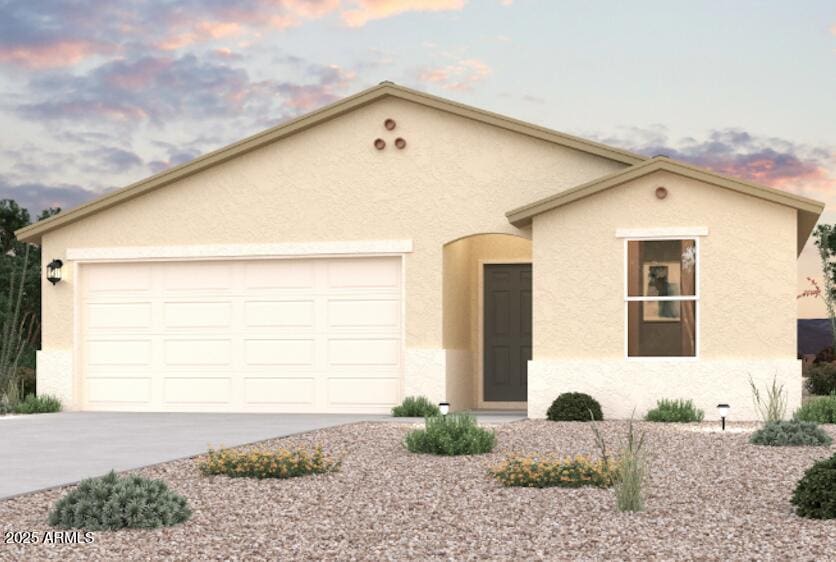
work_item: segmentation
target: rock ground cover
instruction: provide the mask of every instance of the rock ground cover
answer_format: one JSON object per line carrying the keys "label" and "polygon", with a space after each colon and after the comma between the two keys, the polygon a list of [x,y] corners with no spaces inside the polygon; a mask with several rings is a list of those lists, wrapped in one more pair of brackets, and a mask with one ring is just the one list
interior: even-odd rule
{"label": "rock ground cover", "polygon": [[[194,515],[184,524],[169,528],[94,533],[95,543],[72,545],[0,545],[0,559],[126,560],[323,559],[387,560],[482,559],[766,559],[825,560],[836,551],[836,522],[797,518],[789,501],[797,481],[815,461],[834,454],[836,447],[762,447],[747,443],[754,424],[733,424],[725,434],[715,431],[715,423],[689,424],[636,423],[638,431],[646,431],[650,463],[650,481],[645,513],[617,513],[612,491],[598,488],[506,488],[487,475],[488,468],[502,461],[507,454],[539,452],[563,455],[598,455],[589,423],[523,421],[496,426],[497,445],[493,453],[467,457],[443,457],[411,454],[400,444],[410,426],[404,424],[366,423],[330,428],[262,443],[287,448],[318,445],[344,460],[338,473],[281,480],[234,479],[200,476],[196,459],[181,460],[134,471],[145,476],[164,479],[172,490],[187,497]],[[45,523],[51,506],[68,488],[30,494],[0,502],[2,531],[34,531],[42,535],[51,528]],[[612,448],[623,438],[627,423],[597,422]],[[836,438],[836,426],[828,425],[825,431]]]}

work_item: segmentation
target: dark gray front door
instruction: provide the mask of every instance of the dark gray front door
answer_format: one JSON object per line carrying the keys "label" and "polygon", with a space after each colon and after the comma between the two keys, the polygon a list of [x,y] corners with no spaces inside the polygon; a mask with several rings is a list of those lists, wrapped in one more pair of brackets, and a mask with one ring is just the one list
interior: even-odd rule
{"label": "dark gray front door", "polygon": [[527,361],[531,359],[532,309],[532,264],[507,264],[484,265],[484,401],[527,401]]}

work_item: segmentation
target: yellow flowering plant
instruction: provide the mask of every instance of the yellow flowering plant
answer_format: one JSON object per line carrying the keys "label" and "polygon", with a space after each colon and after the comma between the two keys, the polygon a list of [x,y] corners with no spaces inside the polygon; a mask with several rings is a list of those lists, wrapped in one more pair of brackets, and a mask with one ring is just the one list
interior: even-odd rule
{"label": "yellow flowering plant", "polygon": [[313,474],[322,474],[335,471],[339,468],[340,462],[325,454],[321,447],[316,447],[312,452],[302,448],[292,450],[286,449],[276,449],[272,450],[262,449],[241,450],[221,448],[217,450],[210,449],[205,457],[198,464],[201,473],[205,475],[226,475],[231,477],[268,478],[288,478]]}
{"label": "yellow flowering plant", "polygon": [[595,460],[581,455],[563,458],[531,455],[525,456],[511,455],[498,465],[491,468],[489,474],[506,486],[535,487],[540,488],[557,486],[574,488],[585,486],[590,486],[606,488],[612,486],[614,472],[617,468],[612,460]]}

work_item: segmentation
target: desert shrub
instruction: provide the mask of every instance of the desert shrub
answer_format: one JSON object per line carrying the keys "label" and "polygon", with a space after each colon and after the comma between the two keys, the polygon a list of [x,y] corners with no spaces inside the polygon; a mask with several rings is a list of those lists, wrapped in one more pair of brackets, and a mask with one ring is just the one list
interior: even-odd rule
{"label": "desert shrub", "polygon": [[817,462],[807,470],[797,485],[790,501],[796,506],[796,513],[800,516],[817,519],[836,519],[836,453],[829,458]]}
{"label": "desert shrub", "polygon": [[489,473],[506,486],[534,487],[538,488],[553,487],[564,487],[575,488],[584,486],[605,487],[611,486],[613,481],[612,474],[617,468],[611,461],[595,460],[579,455],[573,458],[562,459],[549,457],[523,456],[511,455],[498,465],[490,469]]}
{"label": "desert shrub", "polygon": [[764,397],[751,377],[750,376],[749,381],[752,392],[754,406],[765,423],[777,422],[783,420],[786,413],[787,404],[787,400],[783,385],[778,385],[774,376],[771,385],[767,386]]}
{"label": "desert shrub", "polygon": [[587,394],[576,392],[567,392],[559,395],[554,401],[547,411],[547,419],[554,421],[578,421],[603,420],[603,416],[600,404],[593,398]]}
{"label": "desert shrub", "polygon": [[836,391],[830,395],[826,396],[813,398],[803,405],[794,413],[793,418],[795,420],[829,424],[836,423]]}
{"label": "desert shrub", "polygon": [[819,351],[816,355],[815,359],[815,363],[830,363],[836,360],[836,355],[834,355],[832,346],[828,346]]}
{"label": "desert shrub", "polygon": [[231,477],[244,477],[261,479],[268,478],[288,478],[314,474],[322,474],[335,471],[339,468],[339,461],[333,460],[318,447],[312,452],[302,449],[289,450],[285,449],[269,450],[240,450],[230,449],[210,450],[205,458],[199,462],[198,467],[203,475],[225,475]]}
{"label": "desert shrub", "polygon": [[819,395],[827,395],[836,392],[836,365],[829,363],[817,363],[810,367],[807,373],[807,388],[812,394]]}
{"label": "desert shrub", "polygon": [[657,401],[657,406],[646,413],[645,420],[655,422],[698,422],[702,421],[704,417],[704,413],[701,409],[697,409],[691,400],[676,400],[662,399]]}
{"label": "desert shrub", "polygon": [[439,407],[427,398],[423,396],[406,396],[401,404],[392,408],[392,415],[396,417],[427,417],[440,415]]}
{"label": "desert shrub", "polygon": [[171,491],[163,481],[149,479],[134,475],[121,477],[112,471],[107,476],[85,480],[58,501],[49,515],[48,521],[50,525],[62,528],[76,528],[94,531],[127,528],[153,528],[173,525],[186,521],[192,513],[185,498]]}
{"label": "desert shrub", "polygon": [[822,446],[831,444],[831,439],[816,423],[792,420],[794,421],[779,421],[766,423],[762,428],[754,432],[750,439],[750,443],[758,445],[775,446]]}
{"label": "desert shrub", "polygon": [[59,412],[62,408],[61,401],[57,398],[48,394],[38,395],[28,394],[25,399],[21,401],[15,406],[14,411],[19,414],[27,414],[48,413]]}
{"label": "desert shrub", "polygon": [[427,417],[425,421],[425,429],[417,429],[410,432],[405,437],[404,444],[409,451],[415,453],[425,453],[439,455],[470,455],[488,453],[492,451],[496,443],[495,433],[482,428],[477,425],[475,418],[466,414],[451,414],[446,416]]}
{"label": "desert shrub", "polygon": [[628,423],[627,440],[617,456],[618,462],[614,464],[607,452],[606,441],[593,421],[592,428],[602,459],[606,466],[614,466],[615,470],[611,473],[616,499],[616,505],[619,511],[639,512],[644,510],[644,500],[649,466],[647,454],[644,445],[645,433],[637,436],[634,430],[632,415]]}

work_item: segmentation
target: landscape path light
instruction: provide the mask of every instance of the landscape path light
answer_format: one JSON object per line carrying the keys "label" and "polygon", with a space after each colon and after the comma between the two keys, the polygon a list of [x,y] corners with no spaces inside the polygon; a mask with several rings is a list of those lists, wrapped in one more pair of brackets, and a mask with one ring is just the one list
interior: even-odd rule
{"label": "landscape path light", "polygon": [[449,402],[441,402],[437,405],[439,406],[440,413],[445,416],[449,413],[449,410],[450,406]]}
{"label": "landscape path light", "polygon": [[724,432],[725,426],[726,418],[728,415],[730,408],[729,404],[722,403],[717,405],[718,411],[721,418],[721,427]]}

